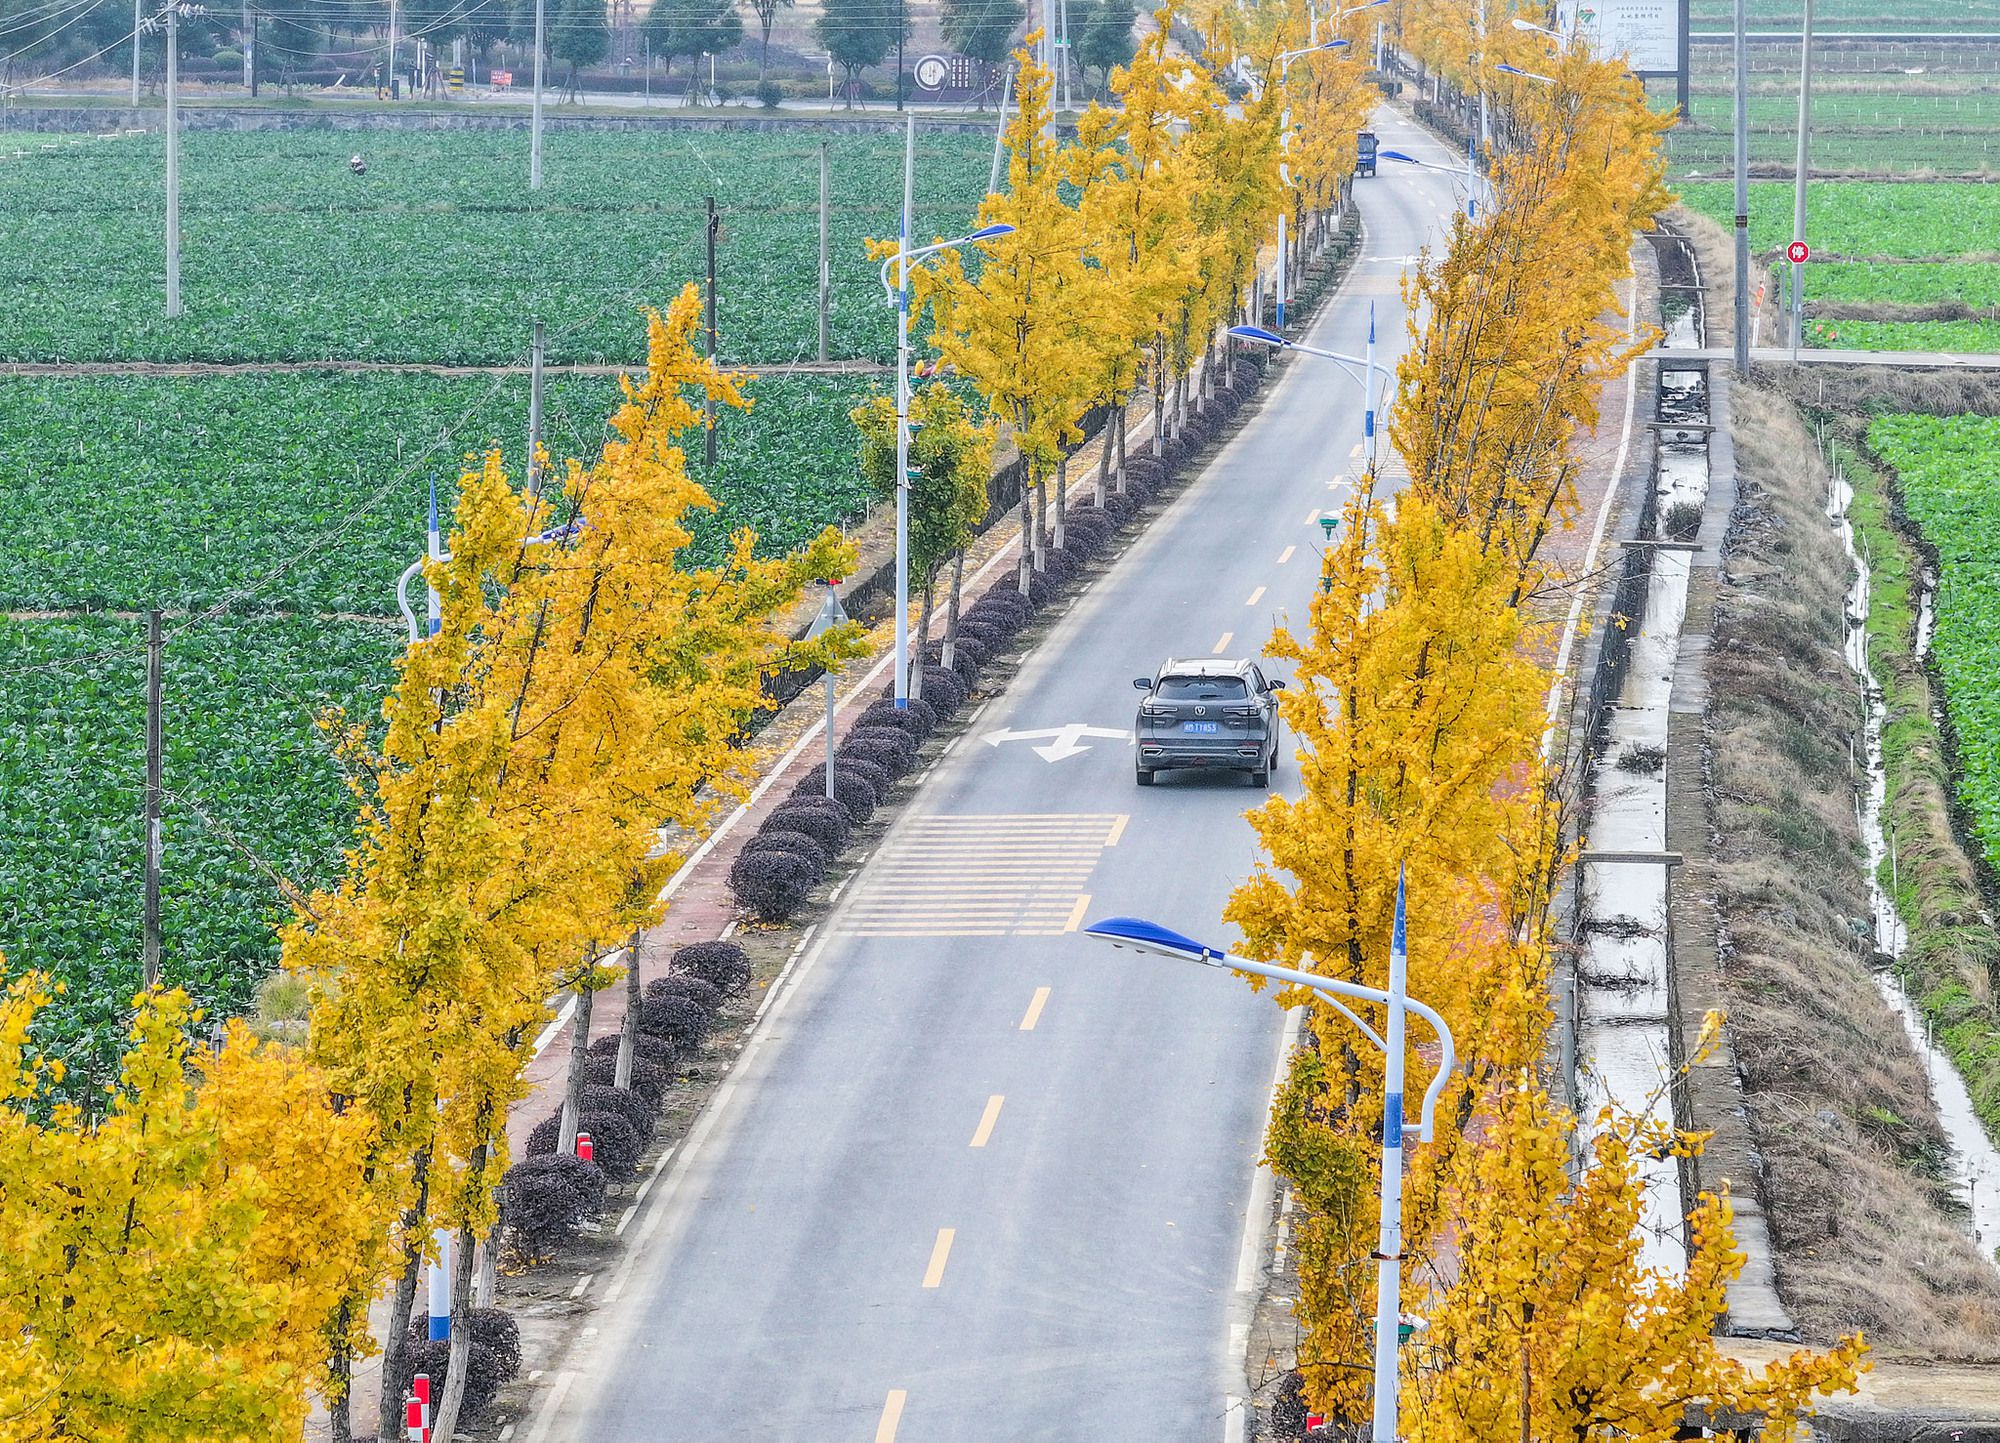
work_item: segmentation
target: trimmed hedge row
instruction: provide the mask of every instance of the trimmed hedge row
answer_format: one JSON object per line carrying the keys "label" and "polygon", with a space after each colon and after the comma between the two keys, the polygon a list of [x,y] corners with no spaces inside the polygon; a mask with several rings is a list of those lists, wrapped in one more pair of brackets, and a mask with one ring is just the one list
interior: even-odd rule
{"label": "trimmed hedge row", "polygon": [[557,1150],[563,1121],[560,1107],[530,1131],[523,1159],[508,1170],[502,1182],[501,1224],[505,1241],[518,1260],[531,1265],[548,1260],[582,1229],[595,1225],[604,1212],[609,1182],[634,1179],[671,1085],[702,1046],[726,998],[744,989],[751,977],[751,964],[740,945],[720,941],[687,945],[673,954],[668,972],[645,986],[628,1087],[615,1086],[619,1035],[600,1036],[588,1043],[577,1128],[591,1135],[594,1156],[590,1162]]}
{"label": "trimmed hedge row", "polygon": [[1138,454],[1127,458],[1123,489],[1109,492],[1101,509],[1091,499],[1066,512],[1062,547],[1045,547],[1025,595],[1011,572],[961,611],[950,666],[945,666],[943,643],[929,642],[923,654],[916,696],[900,709],[893,700],[893,683],[862,712],[834,752],[830,796],[825,759],[808,768],[785,801],[769,813],[732,865],[729,880],[739,906],[763,922],[781,922],[793,916],[824,880],[855,827],[865,823],[900,780],[914,770],[920,745],[964,706],[983,668],[1006,649],[1016,635],[1174,479],[1184,463],[1221,429],[1254,390],[1262,374],[1259,366],[1242,361],[1158,455]]}

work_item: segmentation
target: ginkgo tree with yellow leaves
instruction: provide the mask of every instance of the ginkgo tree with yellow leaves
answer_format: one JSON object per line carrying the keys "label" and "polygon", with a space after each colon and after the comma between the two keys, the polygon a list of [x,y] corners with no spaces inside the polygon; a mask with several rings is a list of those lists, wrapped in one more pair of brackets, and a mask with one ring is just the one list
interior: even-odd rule
{"label": "ginkgo tree with yellow leaves", "polygon": [[257,1042],[241,1023],[226,1030],[219,1051],[192,1048],[185,1037],[199,1017],[178,989],[139,998],[120,1077],[95,1122],[46,1092],[60,1072],[39,1061],[29,1042],[31,1024],[51,995],[42,977],[15,977],[0,996],[0,1226],[9,1243],[0,1253],[0,1437],[12,1443],[211,1443],[220,1438],[292,1443],[305,1429],[310,1394],[326,1383],[326,1324],[341,1297],[367,1282],[376,1219],[361,1183],[368,1120],[336,1109],[323,1076],[286,1047]]}
{"label": "ginkgo tree with yellow leaves", "polygon": [[[493,1232],[495,1184],[506,1167],[506,1111],[523,1093],[526,1046],[548,1018],[548,998],[577,981],[606,941],[658,920],[660,884],[676,860],[656,845],[663,824],[698,831],[725,800],[746,790],[737,736],[763,700],[760,677],[779,660],[830,661],[853,653],[857,638],[845,628],[795,648],[771,621],[812,580],[847,571],[853,553],[832,530],[789,557],[758,557],[752,533],[738,533],[720,564],[688,565],[692,517],[715,503],[689,473],[676,438],[698,423],[702,403],[744,404],[738,384],[694,349],[699,303],[691,287],[649,322],[649,367],[611,419],[613,437],[593,464],[570,461],[556,486],[517,488],[494,453],[462,477],[447,559],[427,564],[426,579],[440,596],[441,628],[406,652],[379,745],[363,727],[341,727],[341,745],[359,782],[363,826],[345,878],[285,933],[283,961],[317,986],[310,1049],[341,1093],[369,1118],[368,1184],[393,1234],[390,1374],[435,1230],[454,1231],[453,1290],[457,1307],[469,1301],[474,1244]],[[454,1422],[465,1369],[460,1329],[437,1424]],[[393,1430],[395,1399],[384,1398],[381,1426]],[[367,1292],[346,1300],[350,1319],[364,1311]]]}
{"label": "ginkgo tree with yellow leaves", "polygon": [[[1302,796],[1272,799],[1252,814],[1264,862],[1229,904],[1247,953],[1379,988],[1384,984],[1396,877],[1409,874],[1409,988],[1446,1018],[1463,1062],[1441,1097],[1439,1134],[1413,1155],[1404,1196],[1404,1288],[1430,1326],[1404,1353],[1406,1433],[1422,1440],[1671,1439],[1695,1409],[1761,1416],[1764,1437],[1789,1438],[1814,1397],[1851,1385],[1862,1340],[1748,1372],[1720,1354],[1710,1336],[1741,1259],[1730,1236],[1727,1197],[1695,1200],[1687,1270],[1674,1276],[1645,1268],[1636,1235],[1643,1184],[1635,1153],[1696,1150],[1701,1139],[1615,1109],[1577,1120],[1552,1103],[1541,1075],[1550,1026],[1551,900],[1564,859],[1557,777],[1546,753],[1550,591],[1563,580],[1545,545],[1574,512],[1579,435],[1594,423],[1597,390],[1630,353],[1614,322],[1630,244],[1664,202],[1656,121],[1630,77],[1579,48],[1505,123],[1523,146],[1493,163],[1501,203],[1478,222],[1456,219],[1448,248],[1406,285],[1413,321],[1390,432],[1412,478],[1389,509],[1365,476],[1325,557],[1306,632],[1279,631],[1269,649],[1297,672],[1280,705],[1301,747]],[[1274,1107],[1266,1154],[1295,1189],[1301,1381],[1316,1409],[1349,1421],[1368,1417],[1382,1064],[1339,1015],[1314,1009]],[[1436,1063],[1414,1039],[1404,1062],[1416,1093]],[[1580,1170],[1569,1167],[1578,1135],[1588,1137]]]}

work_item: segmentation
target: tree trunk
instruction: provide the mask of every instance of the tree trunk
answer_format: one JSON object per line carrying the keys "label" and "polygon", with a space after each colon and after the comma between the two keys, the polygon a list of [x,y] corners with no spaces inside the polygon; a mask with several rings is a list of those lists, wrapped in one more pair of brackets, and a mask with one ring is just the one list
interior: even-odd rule
{"label": "tree trunk", "polygon": [[758,78],[760,85],[766,77],[768,62],[768,49],[772,23],[772,19],[760,17],[762,21],[762,44],[760,54]]}
{"label": "tree trunk", "polygon": [[1030,580],[1033,569],[1033,531],[1031,490],[1033,485],[1031,475],[1024,463],[1022,485],[1019,502],[1020,546],[1020,559],[1018,569],[1018,589],[1024,597],[1030,590]]}
{"label": "tree trunk", "polygon": [[[422,1229],[428,1209],[428,1182],[429,1148],[420,1150],[415,1164],[418,1192],[414,1204],[403,1213],[401,1224],[404,1265],[395,1283],[382,1356],[381,1375],[386,1379],[400,1372],[407,1349],[407,1331],[423,1263]],[[383,1387],[378,1403],[377,1437],[391,1440],[404,1427],[402,1400],[392,1396],[392,1390]]]}
{"label": "tree trunk", "polygon": [[1066,515],[1067,469],[1069,457],[1066,453],[1058,464],[1054,503],[1053,545],[1057,549],[1063,549],[1066,544]]}
{"label": "tree trunk", "polygon": [[[494,1307],[497,1294],[497,1257],[501,1244],[500,1229],[497,1222],[495,1228],[477,1246],[475,1252],[476,1271],[473,1288],[473,1307],[478,1308]],[[496,1189],[496,1213],[504,1217],[505,1201],[505,1185]]]}
{"label": "tree trunk", "polygon": [[574,1153],[579,1123],[581,1099],[586,1081],[587,1050],[595,992],[587,985],[594,967],[587,951],[583,970],[575,989],[576,1001],[571,1042],[571,1047],[557,1153],[565,1155]]}
{"label": "tree trunk", "polygon": [[1094,504],[1101,512],[1106,504],[1111,463],[1120,423],[1124,413],[1124,406],[1118,403],[1100,433],[1100,456],[1094,488]]}
{"label": "tree trunk", "polygon": [[629,942],[626,984],[626,1004],[621,1026],[614,1079],[615,1086],[629,1089],[643,1003],[642,986],[639,967],[639,948],[641,933],[636,927]]}
{"label": "tree trunk", "polygon": [[926,664],[929,632],[934,607],[935,585],[935,572],[923,578],[919,616],[915,639],[915,656],[911,659],[909,675],[910,680],[909,695],[914,699],[921,699],[924,669]]}
{"label": "tree trunk", "polygon": [[1037,486],[1034,509],[1034,548],[1033,565],[1036,572],[1046,568],[1046,551],[1048,532],[1048,486],[1045,478],[1043,484]]}
{"label": "tree trunk", "polygon": [[961,548],[954,556],[951,581],[948,594],[945,628],[941,657],[943,666],[950,668],[955,660],[955,645],[960,613],[965,554]]}
{"label": "tree trunk", "polygon": [[1165,441],[1165,394],[1166,384],[1162,342],[1156,341],[1153,372],[1152,399],[1153,426],[1152,453],[1156,459],[1163,456]]}
{"label": "tree trunk", "polygon": [[[434,1413],[430,1436],[441,1443],[447,1443],[454,1437],[463,1399],[469,1366],[470,1328],[464,1323],[471,1307],[472,1261],[475,1240],[469,1228],[461,1228],[455,1236],[451,1292],[453,1321],[445,1382]],[[475,1173],[483,1168],[486,1149],[482,1143],[474,1151],[471,1169]]]}
{"label": "tree trunk", "polygon": [[1116,419],[1117,427],[1116,443],[1117,449],[1116,472],[1116,492],[1121,495],[1126,493],[1127,442],[1129,419],[1129,405],[1121,408]]}
{"label": "tree trunk", "polygon": [[352,1302],[344,1298],[335,1313],[331,1329],[328,1363],[328,1386],[326,1400],[332,1443],[353,1443],[351,1393],[353,1357],[348,1335],[352,1311]]}

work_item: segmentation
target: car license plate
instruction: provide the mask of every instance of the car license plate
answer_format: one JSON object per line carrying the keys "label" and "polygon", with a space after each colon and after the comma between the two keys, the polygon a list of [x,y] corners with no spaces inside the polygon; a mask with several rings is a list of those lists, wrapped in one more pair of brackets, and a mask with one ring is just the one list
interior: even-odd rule
{"label": "car license plate", "polygon": [[1202,734],[1216,734],[1219,729],[1219,724],[1212,721],[1189,721],[1184,724],[1184,730],[1189,733]]}

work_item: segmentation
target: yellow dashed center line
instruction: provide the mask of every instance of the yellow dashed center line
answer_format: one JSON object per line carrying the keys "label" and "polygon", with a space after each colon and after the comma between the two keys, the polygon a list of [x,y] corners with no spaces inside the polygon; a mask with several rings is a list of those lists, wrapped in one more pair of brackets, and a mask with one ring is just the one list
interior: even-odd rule
{"label": "yellow dashed center line", "polygon": [[1246,605],[1251,606],[1257,605],[1265,593],[1266,589],[1264,586],[1258,586],[1253,591],[1246,600]]}
{"label": "yellow dashed center line", "polygon": [[1117,844],[1129,820],[1129,816],[1125,814],[1118,814],[1104,844],[1108,848]]}
{"label": "yellow dashed center line", "polygon": [[997,1095],[990,1096],[970,1142],[971,1148],[983,1148],[989,1140],[996,1124],[1004,1101],[1004,1095]]}
{"label": "yellow dashed center line", "polygon": [[894,1389],[888,1393],[875,1436],[875,1443],[894,1443],[907,1396],[906,1390]]}
{"label": "yellow dashed center line", "polygon": [[1025,1015],[1018,1029],[1026,1031],[1034,1029],[1050,996],[1051,988],[1046,985],[1036,989]]}
{"label": "yellow dashed center line", "polygon": [[1233,639],[1234,632],[1224,632],[1213,649],[1213,654],[1219,655],[1226,651]]}
{"label": "yellow dashed center line", "polygon": [[1077,897],[1075,905],[1072,910],[1063,929],[1065,933],[1075,932],[1079,927],[1083,919],[1090,900],[1089,894],[1084,894]]}
{"label": "yellow dashed center line", "polygon": [[922,1285],[925,1289],[934,1289],[940,1286],[945,1267],[955,1235],[955,1229],[941,1228],[938,1233]]}
{"label": "yellow dashed center line", "polygon": [[1319,522],[1321,512],[1316,508],[1307,514],[1306,525],[1316,526]]}
{"label": "yellow dashed center line", "polygon": [[1287,545],[1280,554],[1277,559],[1277,564],[1284,564],[1290,560],[1296,550],[1296,546]]}

